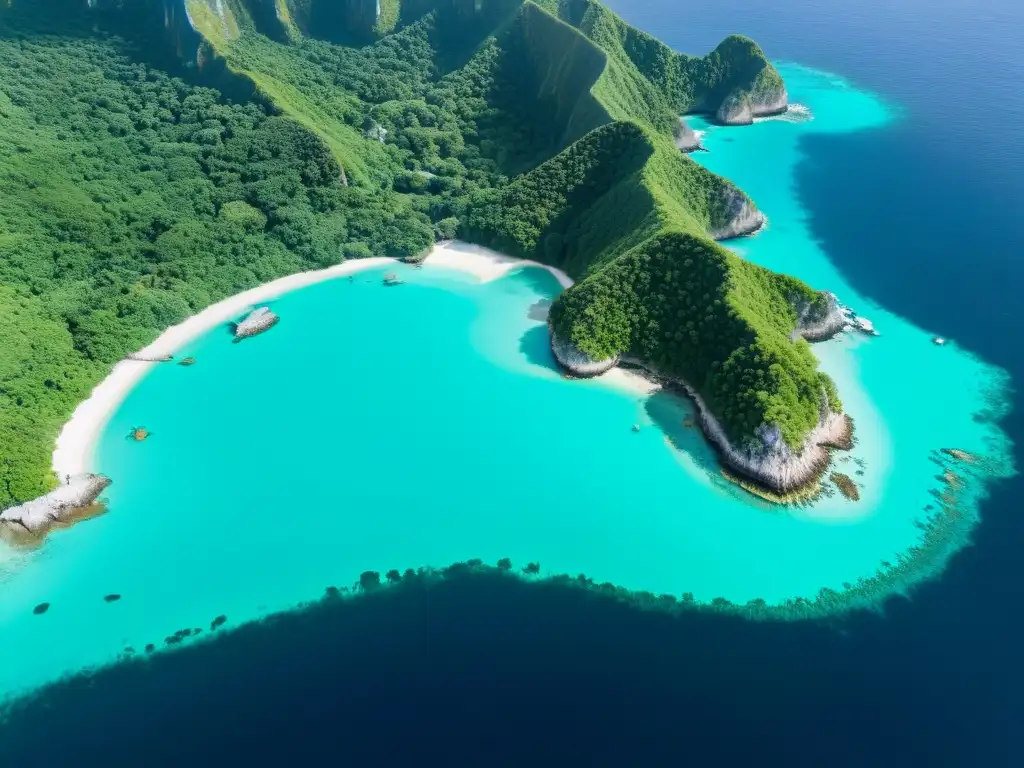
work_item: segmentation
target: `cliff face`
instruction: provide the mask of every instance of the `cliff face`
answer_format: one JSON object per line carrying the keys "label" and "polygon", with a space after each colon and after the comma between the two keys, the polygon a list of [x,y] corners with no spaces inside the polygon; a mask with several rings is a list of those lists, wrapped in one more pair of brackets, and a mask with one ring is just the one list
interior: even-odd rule
{"label": "cliff face", "polygon": [[781,83],[777,86],[766,86],[757,90],[745,91],[741,89],[732,92],[723,102],[716,112],[716,120],[726,125],[750,125],[755,117],[779,114],[787,111],[788,101],[788,95]]}
{"label": "cliff face", "polygon": [[798,316],[798,322],[791,338],[795,339],[801,337],[811,342],[827,340],[846,327],[848,320],[840,307],[836,296],[832,293],[827,291],[823,293],[825,300],[825,305],[824,309],[803,301],[797,303],[794,307]]}
{"label": "cliff face", "polygon": [[766,218],[754,205],[750,199],[732,183],[725,183],[720,189],[717,200],[712,201],[711,210],[711,225],[707,235],[717,241],[748,235],[757,231],[765,224]]}
{"label": "cliff face", "polygon": [[[795,450],[790,448],[782,438],[779,428],[772,424],[761,425],[753,439],[741,446],[734,445],[728,438],[724,429],[699,393],[686,382],[677,378],[665,377],[650,368],[647,362],[624,355],[621,360],[651,372],[655,377],[681,388],[696,406],[703,434],[715,448],[723,464],[732,471],[777,494],[784,495],[797,491],[811,484],[827,469],[830,462],[830,449],[850,449],[852,442],[852,422],[847,415],[830,412],[826,395],[822,393],[818,424],[806,437],[802,446]],[[572,375],[582,378],[597,376],[611,369],[620,362],[619,356],[602,360],[594,360],[551,330],[551,347],[558,363]]]}
{"label": "cliff face", "polygon": [[852,445],[852,422],[847,415],[830,412],[826,398],[823,392],[818,425],[807,435],[802,446],[796,450],[791,449],[782,438],[777,425],[764,425],[758,430],[756,438],[743,446],[734,446],[728,439],[724,430],[698,393],[686,383],[677,381],[695,403],[699,413],[699,420],[704,434],[715,447],[723,464],[737,473],[778,494],[787,494],[800,490],[817,480],[828,467],[830,460],[830,448],[849,449]]}
{"label": "cliff face", "polygon": [[691,152],[697,150],[703,149],[699,136],[693,131],[684,118],[680,118],[679,123],[674,132],[674,142],[676,147],[684,152]]}
{"label": "cliff face", "polygon": [[552,330],[550,330],[551,349],[557,361],[566,371],[579,378],[587,378],[599,375],[606,372],[616,366],[620,360],[617,356],[603,360],[594,360],[577,348],[570,340],[561,338]]}

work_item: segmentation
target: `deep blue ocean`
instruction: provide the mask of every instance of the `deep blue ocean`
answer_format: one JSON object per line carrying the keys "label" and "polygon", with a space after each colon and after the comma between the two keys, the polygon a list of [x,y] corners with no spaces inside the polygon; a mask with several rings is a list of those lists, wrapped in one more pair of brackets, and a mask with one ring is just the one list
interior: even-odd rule
{"label": "deep blue ocean", "polygon": [[[760,623],[695,613],[673,618],[553,585],[479,576],[449,579],[429,591],[391,590],[360,601],[327,601],[148,661],[122,664],[48,688],[0,724],[0,766],[326,765],[550,765],[1007,766],[1024,764],[1020,725],[1024,720],[1024,585],[1022,483],[1016,478],[993,486],[972,546],[958,553],[942,576],[875,611],[821,623]],[[784,0],[783,7],[728,0],[703,6],[666,0],[609,0],[615,11],[682,51],[703,53],[732,31],[755,37],[771,57],[833,72],[889,101],[903,116],[880,131],[806,134],[797,188],[816,238],[858,292],[926,329],[935,330],[1024,381],[1018,293],[1024,279],[1024,238],[1015,215],[1024,205],[1024,147],[1019,138],[1024,112],[1024,6],[1004,0],[868,0],[840,8],[804,0]],[[1024,423],[1018,410],[1003,423],[1017,447],[1024,443]],[[7,648],[3,663],[16,665],[32,648]]]}

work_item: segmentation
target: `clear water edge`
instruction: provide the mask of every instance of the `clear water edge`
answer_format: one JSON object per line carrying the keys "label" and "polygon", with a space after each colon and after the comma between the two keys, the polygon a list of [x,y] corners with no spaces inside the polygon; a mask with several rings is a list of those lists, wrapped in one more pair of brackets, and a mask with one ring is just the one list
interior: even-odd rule
{"label": "clear water edge", "polygon": [[[544,270],[525,269],[487,285],[447,270],[423,269],[399,289],[383,289],[376,271],[312,286],[273,302],[285,321],[267,335],[233,346],[223,330],[212,331],[181,350],[200,361],[193,368],[158,367],[130,393],[102,436],[97,468],[113,477],[109,515],[55,534],[39,551],[0,554],[0,623],[11,643],[48,649],[0,672],[0,692],[28,688],[66,672],[110,660],[126,646],[158,645],[179,627],[204,627],[219,613],[235,623],[290,606],[356,580],[360,572],[510,557],[518,565],[538,560],[546,573],[582,573],[635,590],[777,604],[858,583],[921,542],[921,523],[941,508],[935,496],[945,490],[935,451],[951,446],[987,457],[955,499],[958,518],[937,550],[868,590],[868,601],[940,571],[949,553],[966,543],[988,476],[1010,474],[1008,441],[991,422],[973,417],[1007,402],[1006,376],[952,345],[936,348],[929,335],[856,295],[811,238],[794,189],[801,132],[862,130],[894,119],[892,109],[834,76],[787,64],[781,67],[793,99],[811,108],[811,122],[768,120],[747,128],[726,129],[693,121],[710,151],[693,157],[743,187],[770,217],[768,230],[734,245],[747,258],[828,289],[874,321],[883,335],[872,340],[849,336],[815,346],[858,426],[854,457],[866,463],[862,478],[852,460],[837,466],[863,484],[858,504],[835,495],[809,508],[766,508],[721,479],[710,450],[698,433],[681,426],[690,406],[673,396],[637,397],[594,382],[564,382],[552,365],[543,324],[528,317],[530,305],[556,295],[559,286]],[[140,446],[123,439],[136,422],[151,428],[153,438]],[[52,602],[47,615],[32,616],[34,604]],[[104,604],[103,594],[122,593],[119,603]]]}

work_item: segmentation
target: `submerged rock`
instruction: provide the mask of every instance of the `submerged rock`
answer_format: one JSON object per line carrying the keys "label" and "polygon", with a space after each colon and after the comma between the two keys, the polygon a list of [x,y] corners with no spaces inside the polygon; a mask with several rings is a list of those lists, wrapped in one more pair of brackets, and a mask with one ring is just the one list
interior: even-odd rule
{"label": "submerged rock", "polygon": [[267,307],[259,307],[250,312],[241,322],[236,325],[234,333],[236,341],[256,335],[265,331],[272,327],[281,319]]}
{"label": "submerged rock", "polygon": [[215,630],[224,625],[227,621],[227,616],[222,614],[218,616],[211,622],[210,629]]}
{"label": "submerged rock", "polygon": [[830,477],[832,481],[839,489],[843,496],[852,501],[860,501],[859,491],[854,481],[847,475],[837,472],[833,472]]}
{"label": "submerged rock", "polygon": [[977,456],[961,449],[951,448],[942,448],[941,452],[960,462],[969,463],[977,463],[979,460]]}
{"label": "submerged rock", "polygon": [[56,524],[73,519],[83,510],[94,504],[102,491],[110,485],[111,481],[104,476],[88,473],[70,476],[65,484],[45,495],[16,507],[12,507],[0,513],[0,527],[20,528],[24,532],[39,535],[43,534]]}

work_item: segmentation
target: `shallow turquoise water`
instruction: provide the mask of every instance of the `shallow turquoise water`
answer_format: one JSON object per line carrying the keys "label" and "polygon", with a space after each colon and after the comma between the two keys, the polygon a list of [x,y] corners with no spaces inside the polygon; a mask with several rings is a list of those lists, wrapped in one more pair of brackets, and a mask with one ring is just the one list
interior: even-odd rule
{"label": "shallow turquoise water", "polygon": [[[929,335],[856,296],[808,235],[792,181],[802,133],[874,127],[894,118],[891,109],[833,76],[787,65],[783,70],[793,100],[810,108],[815,119],[801,124],[772,119],[747,128],[707,128],[708,153],[694,157],[740,184],[770,216],[769,230],[735,245],[744,256],[833,291],[877,324],[880,338],[847,337],[815,347],[857,423],[858,444],[845,468],[851,475],[864,461],[862,500],[855,504],[836,495],[804,510],[769,509],[723,481],[700,434],[681,427],[690,407],[670,395],[643,398],[594,382],[565,382],[552,367],[543,323],[530,318],[530,307],[560,290],[548,273],[529,267],[488,285],[444,269],[408,270],[406,286],[384,289],[381,269],[313,286],[270,302],[284,320],[269,333],[235,346],[224,328],[213,331],[179,351],[198,359],[194,367],[159,366],[131,393],[101,438],[97,470],[112,476],[109,515],[54,534],[38,552],[0,553],[0,624],[6,644],[46,650],[0,666],[0,692],[37,684],[65,672],[109,660],[128,645],[140,650],[184,627],[205,627],[220,613],[235,623],[321,596],[326,585],[351,585],[362,571],[446,564],[463,559],[539,561],[546,573],[580,573],[638,590],[775,603],[856,582],[920,541],[918,524],[941,484],[931,453],[945,446],[986,454],[1002,472],[1007,446],[1002,434],[973,415],[998,403],[1004,376],[955,348],[932,346]],[[131,426],[142,424],[153,437],[141,445],[124,439]],[[44,601],[53,605],[44,616],[32,616],[32,606]],[[124,596],[114,604],[103,603],[108,592]]]}

